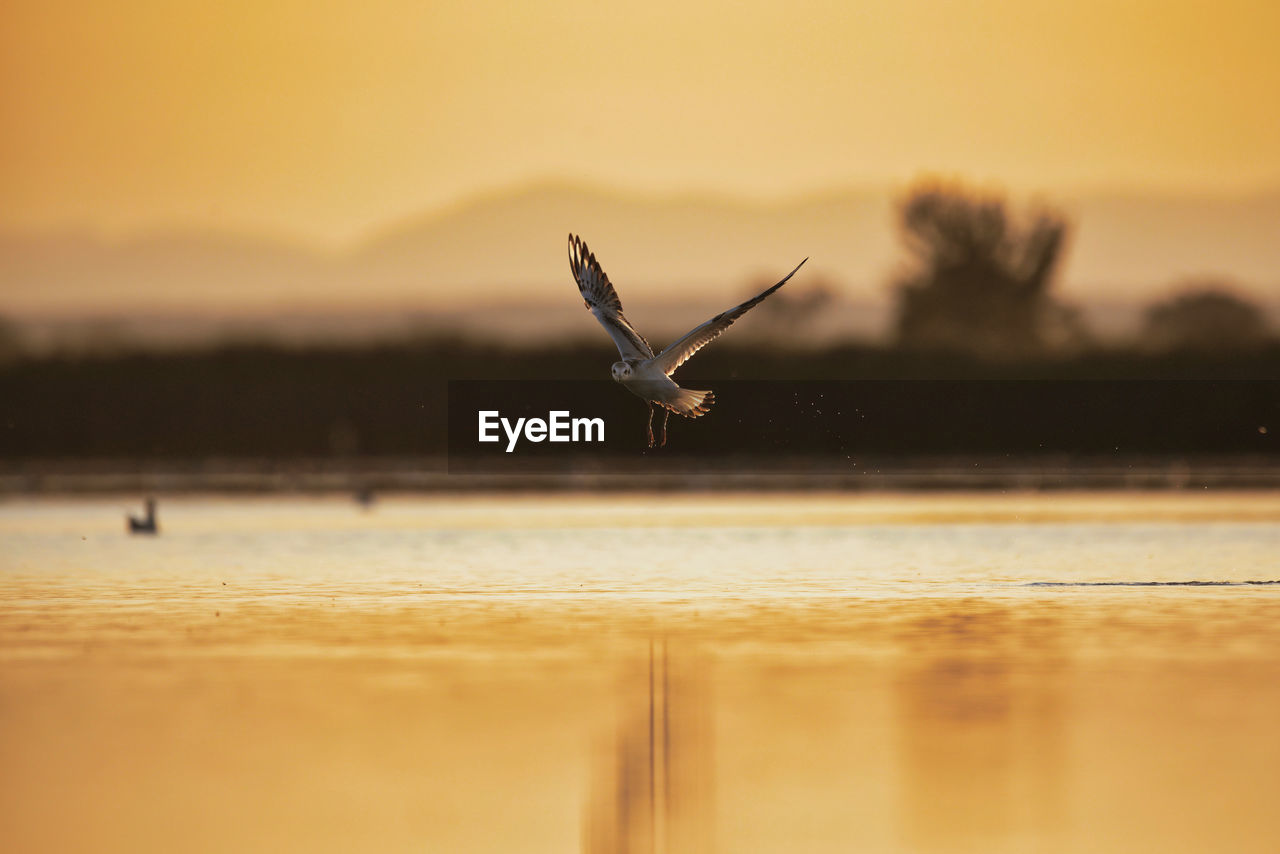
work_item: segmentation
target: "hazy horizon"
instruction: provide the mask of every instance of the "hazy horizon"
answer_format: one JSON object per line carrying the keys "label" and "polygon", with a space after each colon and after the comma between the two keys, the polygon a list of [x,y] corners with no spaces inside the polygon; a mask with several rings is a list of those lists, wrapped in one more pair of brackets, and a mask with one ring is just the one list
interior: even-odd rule
{"label": "hazy horizon", "polygon": [[696,204],[732,206],[744,210],[775,209],[851,197],[889,198],[897,201],[922,183],[941,182],[1004,198],[1013,206],[1068,206],[1096,200],[1215,205],[1280,200],[1280,180],[1254,187],[1159,187],[1127,182],[1088,184],[1081,186],[1022,186],[993,177],[982,178],[938,169],[921,168],[899,179],[835,182],[774,192],[754,193],[721,187],[647,188],[550,173],[492,186],[472,188],[434,202],[424,201],[383,215],[339,238],[307,228],[263,227],[247,219],[215,223],[175,216],[115,227],[81,217],[52,222],[13,223],[0,219],[0,239],[35,239],[72,234],[115,246],[165,237],[201,236],[228,242],[267,243],[330,257],[350,255],[416,225],[434,222],[474,207],[542,192],[571,192],[591,196],[624,198],[651,205]]}
{"label": "hazy horizon", "polygon": [[977,176],[923,167],[901,176],[879,180],[846,180],[760,193],[715,186],[647,187],[554,173],[535,175],[505,183],[470,188],[434,201],[425,198],[371,219],[366,223],[337,234],[292,223],[265,227],[251,218],[204,221],[199,217],[176,215],[114,226],[82,216],[49,221],[8,221],[0,210],[0,239],[33,239],[74,234],[108,244],[125,244],[169,236],[199,235],[230,242],[263,242],[331,257],[348,255],[411,226],[446,218],[459,211],[491,202],[541,192],[578,192],[589,195],[631,199],[650,204],[711,204],[735,206],[744,210],[778,208],[853,196],[900,199],[921,182],[943,181],[1006,198],[1016,206],[1041,204],[1056,207],[1094,200],[1221,204],[1280,199],[1280,179],[1254,186],[1199,186],[1172,187],[1128,181],[1057,185],[1043,184],[1025,186],[993,176]]}
{"label": "hazy horizon", "polygon": [[[787,290],[796,297],[824,287],[835,297],[816,337],[877,337],[886,331],[892,295],[890,281],[908,258],[896,225],[900,191],[834,190],[767,203],[709,194],[639,194],[548,180],[485,195],[390,222],[359,243],[337,250],[265,235],[176,228],[123,237],[69,229],[26,233],[0,229],[0,316],[44,326],[44,336],[74,320],[115,323],[117,332],[179,337],[188,332],[264,331],[283,338],[331,333],[345,338],[449,328],[530,338],[586,331],[565,261],[565,236],[570,230],[582,234],[618,287],[632,319],[657,335],[679,332],[809,257],[810,262]],[[1054,293],[1083,307],[1093,327],[1109,335],[1133,326],[1140,306],[1165,298],[1196,277],[1218,281],[1276,313],[1280,252],[1271,223],[1280,223],[1280,193],[1214,199],[1129,195],[1065,197],[1010,195],[1007,203],[1016,216],[1045,205],[1063,212],[1072,226]]]}

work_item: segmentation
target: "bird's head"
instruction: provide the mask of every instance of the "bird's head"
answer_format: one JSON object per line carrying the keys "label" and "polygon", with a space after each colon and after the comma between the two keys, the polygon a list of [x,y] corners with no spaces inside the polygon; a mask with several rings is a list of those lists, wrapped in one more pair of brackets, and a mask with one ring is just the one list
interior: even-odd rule
{"label": "bird's head", "polygon": [[611,370],[613,381],[621,382],[632,375],[633,369],[631,364],[627,361],[620,361],[613,364]]}

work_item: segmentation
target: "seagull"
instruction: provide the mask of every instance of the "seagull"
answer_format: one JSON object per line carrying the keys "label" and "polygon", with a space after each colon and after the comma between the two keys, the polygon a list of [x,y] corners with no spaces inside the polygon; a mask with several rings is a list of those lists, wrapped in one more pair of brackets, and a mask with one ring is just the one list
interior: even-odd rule
{"label": "seagull", "polygon": [[736,320],[785,284],[808,261],[807,257],[780,281],[751,299],[721,313],[693,329],[656,355],[646,339],[636,331],[625,317],[616,291],[594,256],[582,240],[571,233],[568,239],[570,267],[586,307],[597,319],[616,344],[622,359],[611,366],[612,378],[645,401],[648,406],[647,441],[650,448],[655,447],[653,428],[653,409],[656,404],[664,410],[660,445],[665,446],[667,422],[672,411],[689,418],[696,418],[706,413],[714,402],[714,392],[682,388],[669,377],[687,360],[731,326]]}

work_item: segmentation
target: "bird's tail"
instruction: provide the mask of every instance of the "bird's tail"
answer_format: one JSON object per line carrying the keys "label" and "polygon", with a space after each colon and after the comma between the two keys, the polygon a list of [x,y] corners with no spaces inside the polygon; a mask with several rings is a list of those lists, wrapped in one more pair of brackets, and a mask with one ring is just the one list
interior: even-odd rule
{"label": "bird's tail", "polygon": [[663,404],[670,410],[686,417],[695,418],[707,413],[714,402],[714,393],[710,391],[701,391],[681,388],[676,394],[674,398]]}

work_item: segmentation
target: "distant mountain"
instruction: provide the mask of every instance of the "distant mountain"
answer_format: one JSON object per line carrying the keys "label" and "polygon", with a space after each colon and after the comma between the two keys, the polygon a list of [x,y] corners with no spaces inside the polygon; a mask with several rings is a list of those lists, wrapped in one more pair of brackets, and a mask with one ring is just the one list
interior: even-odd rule
{"label": "distant mountain", "polygon": [[[790,288],[800,290],[824,281],[854,304],[885,306],[887,281],[904,256],[896,237],[894,198],[886,192],[848,190],[766,204],[714,196],[649,197],[557,184],[546,184],[475,198],[387,228],[347,251],[330,253],[259,237],[174,231],[114,242],[83,232],[0,234],[0,316],[131,317],[191,315],[258,317],[303,314],[427,312],[449,325],[488,320],[491,326],[556,325],[555,318],[575,320],[576,299],[568,278],[565,241],[570,230],[583,235],[618,285],[630,313],[681,303],[708,306],[731,302],[755,284],[772,281],[807,256],[812,260]],[[1280,295],[1280,193],[1228,199],[1103,194],[1054,200],[1075,226],[1060,284],[1061,294],[1078,301],[1132,303],[1162,296],[1180,279],[1201,274],[1232,279],[1246,292],[1268,300]]]}
{"label": "distant mountain", "polygon": [[808,272],[840,281],[863,295],[877,290],[894,261],[891,200],[883,194],[851,192],[772,204],[754,204],[732,199],[700,196],[657,198],[617,195],[598,190],[547,185],[474,201],[390,228],[367,242],[349,260],[362,271],[372,273],[373,281],[390,284],[414,269],[439,271],[437,280],[455,286],[530,296],[550,285],[557,294],[566,283],[566,234],[579,233],[597,254],[615,282],[636,297],[641,286],[652,296],[669,297],[695,292],[736,294],[746,280],[776,280],[807,255],[812,258]]}
{"label": "distant mountain", "polygon": [[36,234],[0,233],[0,314],[116,315],[133,316],[189,310],[242,310],[253,313],[272,306],[309,302],[318,286],[328,278],[333,262],[309,248],[254,237],[217,233],[176,231],[156,233],[114,242],[82,230]]}

